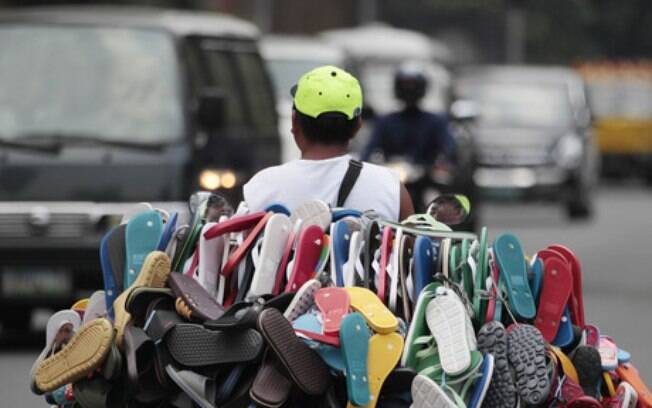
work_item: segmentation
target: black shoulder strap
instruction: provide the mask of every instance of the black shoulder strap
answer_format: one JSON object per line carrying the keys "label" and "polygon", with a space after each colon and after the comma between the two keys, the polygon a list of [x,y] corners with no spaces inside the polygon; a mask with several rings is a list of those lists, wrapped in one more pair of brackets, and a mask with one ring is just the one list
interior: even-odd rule
{"label": "black shoulder strap", "polygon": [[359,176],[363,166],[362,162],[352,159],[349,162],[348,168],[341,183],[338,195],[337,203],[337,207],[342,207],[347,199],[355,184]]}

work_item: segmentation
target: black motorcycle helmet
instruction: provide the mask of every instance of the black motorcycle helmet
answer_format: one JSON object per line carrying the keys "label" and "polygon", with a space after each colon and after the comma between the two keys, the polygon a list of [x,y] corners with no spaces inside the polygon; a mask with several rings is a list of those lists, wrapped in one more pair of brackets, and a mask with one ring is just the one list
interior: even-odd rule
{"label": "black motorcycle helmet", "polygon": [[397,70],[394,77],[394,89],[395,97],[403,102],[407,105],[416,105],[425,95],[428,84],[426,77],[422,69],[415,67],[403,66]]}

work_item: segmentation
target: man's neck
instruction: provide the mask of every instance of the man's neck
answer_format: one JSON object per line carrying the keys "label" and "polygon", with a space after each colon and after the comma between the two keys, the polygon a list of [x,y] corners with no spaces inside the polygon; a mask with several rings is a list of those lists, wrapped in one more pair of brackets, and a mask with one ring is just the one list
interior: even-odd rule
{"label": "man's neck", "polygon": [[342,156],[348,152],[348,146],[344,145],[313,145],[306,148],[302,153],[302,159],[307,160],[320,160],[329,159],[335,157]]}

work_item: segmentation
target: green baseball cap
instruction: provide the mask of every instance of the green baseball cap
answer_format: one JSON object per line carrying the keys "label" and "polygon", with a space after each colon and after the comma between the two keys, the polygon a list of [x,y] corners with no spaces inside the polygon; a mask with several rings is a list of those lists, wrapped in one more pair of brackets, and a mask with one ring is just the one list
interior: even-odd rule
{"label": "green baseball cap", "polygon": [[298,111],[308,116],[315,118],[324,113],[335,112],[342,113],[350,119],[360,116],[362,109],[362,93],[360,85],[356,78],[344,70],[337,67],[328,65],[316,68],[302,75],[297,84],[292,88],[291,93],[294,99],[294,105]]}

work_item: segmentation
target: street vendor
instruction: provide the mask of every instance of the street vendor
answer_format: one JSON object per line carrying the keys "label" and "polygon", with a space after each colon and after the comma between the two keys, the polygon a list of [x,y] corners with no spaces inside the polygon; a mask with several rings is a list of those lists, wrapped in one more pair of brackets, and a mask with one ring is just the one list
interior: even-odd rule
{"label": "street vendor", "polygon": [[310,199],[319,199],[335,207],[345,207],[364,211],[372,208],[383,218],[395,221],[405,218],[414,212],[412,201],[397,172],[381,166],[354,160],[348,153],[349,144],[361,127],[362,91],[358,80],[347,72],[334,66],[322,66],[304,74],[291,91],[293,98],[292,126],[291,130],[295,141],[301,152],[301,159],[265,169],[257,173],[244,187],[244,199],[250,211],[262,210],[271,203],[281,203],[291,210]]}

